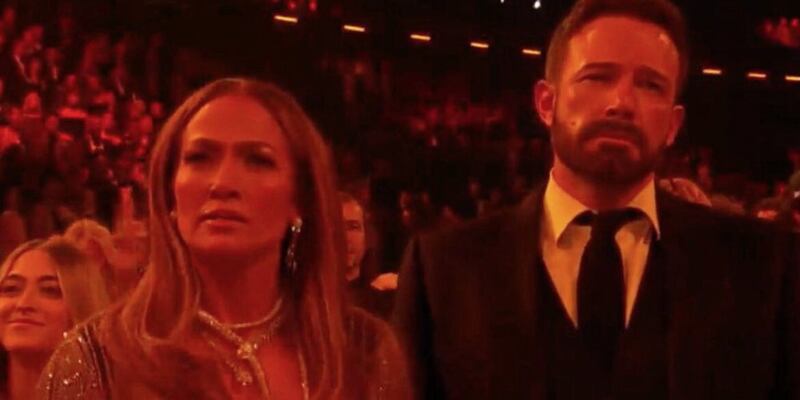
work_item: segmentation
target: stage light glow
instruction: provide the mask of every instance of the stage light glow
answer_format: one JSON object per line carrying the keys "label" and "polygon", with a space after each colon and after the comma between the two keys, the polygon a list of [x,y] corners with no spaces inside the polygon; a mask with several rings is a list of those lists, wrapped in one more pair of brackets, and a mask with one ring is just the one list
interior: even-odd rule
{"label": "stage light glow", "polygon": [[766,80],[768,76],[767,74],[763,72],[752,71],[747,73],[747,77],[748,79],[757,80]]}
{"label": "stage light glow", "polygon": [[365,33],[367,29],[363,26],[358,25],[346,24],[341,28],[345,31],[359,33]]}
{"label": "stage light glow", "polygon": [[701,72],[705,75],[719,76],[723,74],[723,70],[718,68],[704,68]]}
{"label": "stage light glow", "polygon": [[414,33],[410,35],[410,39],[415,41],[426,42],[430,42],[432,39],[430,35],[426,34],[416,33]]}
{"label": "stage light glow", "polygon": [[298,18],[294,17],[277,14],[274,16],[274,20],[278,22],[297,24],[298,22]]}
{"label": "stage light glow", "polygon": [[477,49],[481,49],[484,50],[489,49],[490,45],[486,42],[476,41],[472,41],[471,43],[470,41],[470,46]]}
{"label": "stage light glow", "polygon": [[529,56],[538,57],[542,55],[541,50],[530,48],[523,48],[522,50],[522,54]]}

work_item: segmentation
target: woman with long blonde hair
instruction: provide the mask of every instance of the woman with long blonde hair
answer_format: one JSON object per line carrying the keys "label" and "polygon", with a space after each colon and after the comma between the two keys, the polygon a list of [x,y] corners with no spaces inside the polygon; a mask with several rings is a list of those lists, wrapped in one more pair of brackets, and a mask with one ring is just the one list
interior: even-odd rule
{"label": "woman with long blonde hair", "polygon": [[89,259],[97,265],[105,280],[109,294],[113,300],[122,299],[138,282],[140,273],[137,263],[142,257],[143,250],[133,251],[120,249],[117,243],[124,240],[130,243],[131,239],[120,234],[115,238],[107,228],[95,220],[89,219],[82,219],[74,222],[64,232],[64,238],[71,241],[86,254]]}
{"label": "woman with long blonde hair", "polygon": [[105,290],[105,284],[99,272],[80,250],[71,243],[57,236],[45,240],[33,240],[18,246],[6,259],[0,268],[0,399],[32,399],[36,383],[50,356],[73,325],[83,322],[108,305],[108,297]]}
{"label": "woman with long blonde hair", "polygon": [[[189,97],[166,122],[151,155],[149,188],[150,263],[140,283],[126,302],[112,307],[104,316],[88,324],[82,335],[71,338],[54,355],[40,385],[40,398],[184,399],[215,398],[282,399],[405,399],[407,392],[403,359],[391,330],[378,319],[348,305],[344,299],[345,244],[337,193],[334,185],[329,151],[310,120],[292,97],[272,85],[244,79],[224,79],[210,83]],[[80,383],[65,385],[64,377],[80,376]]]}

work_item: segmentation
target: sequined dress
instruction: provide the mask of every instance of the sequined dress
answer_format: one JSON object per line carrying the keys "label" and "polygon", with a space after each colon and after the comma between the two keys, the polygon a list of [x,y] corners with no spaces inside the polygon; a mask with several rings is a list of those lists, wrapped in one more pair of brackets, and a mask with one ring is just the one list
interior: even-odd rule
{"label": "sequined dress", "polygon": [[[115,363],[107,357],[102,345],[97,338],[96,328],[98,320],[96,319],[81,325],[69,333],[65,340],[54,353],[44,371],[37,388],[37,398],[43,400],[71,400],[75,399],[96,400],[148,399],[156,400],[176,397],[162,397],[137,382],[115,382],[113,372]],[[398,400],[410,398],[407,376],[402,355],[391,331],[385,323],[359,309],[354,309],[346,325],[349,336],[348,352],[361,355],[368,354],[374,359],[366,370],[356,375],[367,377],[363,382],[354,383],[356,387],[345,387],[348,398],[370,400]]]}

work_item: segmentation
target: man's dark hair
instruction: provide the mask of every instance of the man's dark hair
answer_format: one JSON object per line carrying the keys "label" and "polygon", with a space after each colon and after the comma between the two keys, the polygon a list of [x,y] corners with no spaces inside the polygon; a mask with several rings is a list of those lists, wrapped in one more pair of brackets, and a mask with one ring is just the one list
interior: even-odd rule
{"label": "man's dark hair", "polygon": [[676,93],[680,93],[687,76],[689,53],[686,24],[680,11],[670,0],[578,0],[569,13],[561,22],[555,30],[548,49],[545,74],[548,81],[555,82],[560,76],[570,39],[586,25],[598,18],[605,16],[626,16],[657,25],[663,29],[669,36],[679,52],[680,64],[679,76],[676,85]]}

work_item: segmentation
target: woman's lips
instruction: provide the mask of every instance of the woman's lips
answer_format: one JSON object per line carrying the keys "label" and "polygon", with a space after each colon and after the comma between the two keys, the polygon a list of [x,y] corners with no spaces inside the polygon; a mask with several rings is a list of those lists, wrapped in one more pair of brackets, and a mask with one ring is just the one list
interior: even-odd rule
{"label": "woman's lips", "polygon": [[41,322],[36,320],[25,318],[14,318],[16,319],[12,319],[7,322],[8,325],[29,326],[42,326],[45,324]]}

